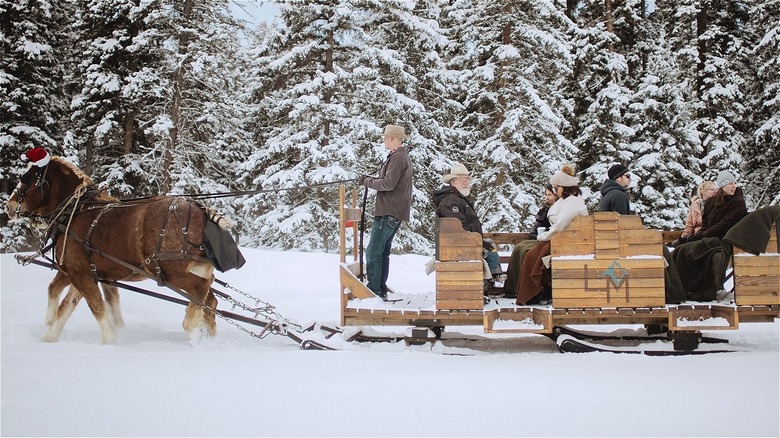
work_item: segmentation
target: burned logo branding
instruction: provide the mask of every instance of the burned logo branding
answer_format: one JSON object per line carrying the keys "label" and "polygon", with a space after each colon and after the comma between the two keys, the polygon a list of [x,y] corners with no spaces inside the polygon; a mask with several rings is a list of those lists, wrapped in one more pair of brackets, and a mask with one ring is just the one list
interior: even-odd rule
{"label": "burned logo branding", "polygon": [[587,292],[598,293],[602,292],[606,287],[606,295],[607,302],[610,302],[612,288],[616,291],[624,290],[626,302],[629,302],[629,293],[630,289],[629,282],[629,271],[621,266],[617,261],[613,261],[608,268],[602,271],[597,271],[596,277],[605,281],[602,287],[599,281],[597,285],[589,285],[590,273],[588,265],[584,264],[585,290]]}

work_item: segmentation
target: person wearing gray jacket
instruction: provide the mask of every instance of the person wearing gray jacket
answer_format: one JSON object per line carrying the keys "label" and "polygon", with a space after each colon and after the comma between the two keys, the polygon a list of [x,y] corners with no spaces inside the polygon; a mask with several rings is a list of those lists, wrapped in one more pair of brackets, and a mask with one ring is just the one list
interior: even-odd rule
{"label": "person wearing gray jacket", "polygon": [[602,197],[599,203],[599,211],[613,211],[623,215],[631,214],[629,199],[626,190],[629,186],[631,176],[627,167],[621,164],[615,164],[608,171],[608,177],[604,182],[600,190]]}

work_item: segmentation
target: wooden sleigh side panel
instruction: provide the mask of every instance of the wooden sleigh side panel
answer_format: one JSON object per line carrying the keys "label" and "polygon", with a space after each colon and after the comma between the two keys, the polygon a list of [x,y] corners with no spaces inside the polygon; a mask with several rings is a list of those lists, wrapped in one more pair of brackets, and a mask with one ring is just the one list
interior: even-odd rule
{"label": "wooden sleigh side panel", "polygon": [[552,289],[553,307],[557,309],[574,308],[657,307],[665,306],[665,282],[664,277],[663,240],[661,231],[645,229],[639,217],[634,215],[622,215],[612,212],[598,212],[588,216],[581,216],[574,219],[566,231],[553,234],[551,244]]}
{"label": "wooden sleigh side panel", "polygon": [[734,249],[733,265],[734,273],[735,301],[737,305],[780,305],[780,251],[777,234],[773,232],[764,252],[757,256],[746,252],[736,247]]}

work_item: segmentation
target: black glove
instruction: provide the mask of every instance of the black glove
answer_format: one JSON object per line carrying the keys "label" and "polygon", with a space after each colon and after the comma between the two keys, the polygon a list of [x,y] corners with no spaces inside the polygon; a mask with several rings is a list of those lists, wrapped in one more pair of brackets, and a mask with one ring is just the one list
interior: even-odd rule
{"label": "black glove", "polygon": [[703,233],[698,233],[688,236],[687,241],[688,242],[690,242],[700,240],[704,237],[702,234]]}
{"label": "black glove", "polygon": [[357,178],[357,184],[361,186],[364,186],[365,184],[365,179],[368,177],[364,175],[362,175]]}

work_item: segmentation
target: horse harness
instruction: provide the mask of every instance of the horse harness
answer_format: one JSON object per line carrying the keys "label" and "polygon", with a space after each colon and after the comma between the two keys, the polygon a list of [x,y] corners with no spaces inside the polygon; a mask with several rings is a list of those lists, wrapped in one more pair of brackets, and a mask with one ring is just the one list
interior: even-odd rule
{"label": "horse harness", "polygon": [[[139,205],[139,202],[128,203],[93,200],[102,192],[94,186],[86,186],[84,190],[77,190],[72,197],[65,201],[60,206],[47,216],[52,220],[41,242],[39,253],[43,254],[51,249],[53,255],[51,262],[59,269],[55,250],[57,238],[63,233],[67,236],[64,241],[60,261],[64,255],[64,251],[69,238],[83,245],[86,251],[90,268],[96,282],[101,281],[94,259],[95,253],[130,270],[132,274],[139,273],[157,282],[159,286],[165,286],[165,280],[161,270],[160,261],[192,259],[209,263],[209,259],[187,252],[194,247],[204,251],[204,245],[200,243],[194,243],[189,240],[189,230],[192,210],[194,201],[187,201],[188,209],[186,222],[181,229],[183,238],[182,243],[182,249],[177,253],[161,253],[162,243],[167,233],[167,229],[171,216],[176,216],[179,207],[176,203],[181,198],[172,198],[161,229],[158,235],[154,253],[144,259],[143,265],[137,266],[133,265],[92,246],[92,235],[94,231],[104,214],[113,209],[129,207]],[[70,230],[70,225],[74,216],[102,206],[98,214],[92,221],[83,239]],[[144,265],[153,265],[148,272]],[[205,211],[200,204],[196,203],[198,207]],[[45,241],[50,243],[44,246]],[[153,271],[154,275],[149,272]]]}

